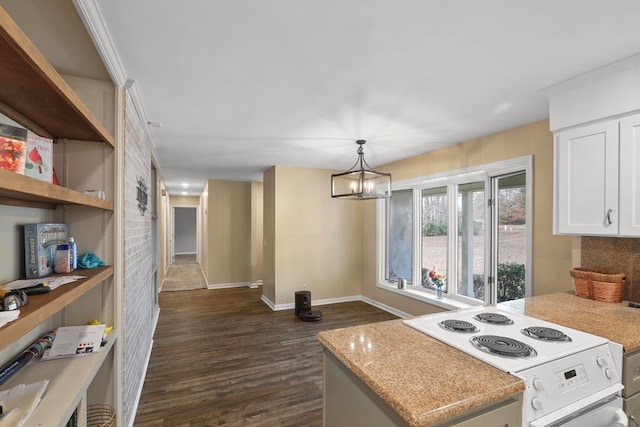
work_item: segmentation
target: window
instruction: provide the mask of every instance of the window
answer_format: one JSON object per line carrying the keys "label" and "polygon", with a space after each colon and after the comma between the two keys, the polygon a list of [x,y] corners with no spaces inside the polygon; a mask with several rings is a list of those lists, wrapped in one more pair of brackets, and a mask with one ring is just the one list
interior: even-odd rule
{"label": "window", "polygon": [[397,281],[401,278],[406,278],[408,283],[412,283],[411,279],[413,267],[412,263],[413,255],[413,202],[411,190],[400,190],[393,193],[393,197],[389,199],[388,208],[387,232],[389,244],[387,248],[388,253],[387,258],[386,279],[389,281]]}
{"label": "window", "polygon": [[[422,216],[421,241],[422,264],[421,277],[422,287],[435,290],[436,286],[434,280],[437,275],[446,275],[447,267],[448,241],[448,191],[447,187],[438,187],[431,189],[423,189],[421,197],[422,202],[421,206]],[[442,290],[446,293],[446,280]]]}
{"label": "window", "polygon": [[457,293],[484,302],[485,251],[485,214],[487,202],[485,196],[485,180],[457,185],[457,219],[458,223],[457,244]]}
{"label": "window", "polygon": [[531,156],[490,165],[394,183],[391,199],[378,202],[379,243],[378,250],[379,286],[397,289],[395,285],[400,278],[406,278],[409,285],[407,290],[397,291],[432,303],[436,297],[436,283],[443,283],[444,299],[442,305],[462,306],[501,302],[530,295],[530,254],[531,178]]}

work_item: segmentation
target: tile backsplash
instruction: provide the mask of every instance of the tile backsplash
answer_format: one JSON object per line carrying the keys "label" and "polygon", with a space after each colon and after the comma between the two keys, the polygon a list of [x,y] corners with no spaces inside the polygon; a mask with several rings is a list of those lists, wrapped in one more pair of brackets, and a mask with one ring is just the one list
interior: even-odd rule
{"label": "tile backsplash", "polygon": [[626,277],[624,289],[624,299],[629,301],[640,302],[640,239],[636,238],[585,237],[581,237],[581,267],[584,268],[605,271],[611,273],[624,273]]}

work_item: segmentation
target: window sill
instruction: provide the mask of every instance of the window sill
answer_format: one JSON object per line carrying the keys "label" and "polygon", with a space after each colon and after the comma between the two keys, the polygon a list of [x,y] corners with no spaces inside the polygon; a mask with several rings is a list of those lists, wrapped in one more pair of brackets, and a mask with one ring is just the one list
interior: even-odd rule
{"label": "window sill", "polygon": [[406,289],[398,289],[396,285],[382,284],[378,284],[377,287],[391,292],[411,298],[436,306],[449,310],[454,310],[468,308],[483,304],[479,301],[478,304],[471,304],[456,298],[445,295],[442,299],[436,299],[435,292],[431,292],[419,290],[415,287],[409,285]]}

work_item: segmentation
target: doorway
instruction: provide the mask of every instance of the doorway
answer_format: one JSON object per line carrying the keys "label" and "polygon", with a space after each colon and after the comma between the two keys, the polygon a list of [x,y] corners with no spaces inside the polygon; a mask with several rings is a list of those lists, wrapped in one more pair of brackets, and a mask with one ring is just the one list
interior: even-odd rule
{"label": "doorway", "polygon": [[198,207],[190,206],[174,206],[173,208],[171,260],[172,264],[177,262],[182,263],[199,263],[198,243],[199,239],[198,214]]}

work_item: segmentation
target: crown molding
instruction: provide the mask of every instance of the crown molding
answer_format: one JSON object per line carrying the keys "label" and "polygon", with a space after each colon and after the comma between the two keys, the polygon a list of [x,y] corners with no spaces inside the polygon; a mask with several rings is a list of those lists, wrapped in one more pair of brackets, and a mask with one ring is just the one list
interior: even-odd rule
{"label": "crown molding", "polygon": [[123,87],[131,97],[139,119],[143,125],[144,132],[146,136],[151,143],[153,149],[156,148],[155,140],[147,124],[148,120],[143,101],[142,96],[134,79],[128,77],[103,18],[98,5],[97,0],[73,0],[73,3],[107,70],[114,84],[119,87]]}
{"label": "crown molding", "polygon": [[124,86],[128,78],[124,69],[102,16],[96,0],[73,0],[73,3],[99,54],[112,79],[113,83],[120,87]]}

